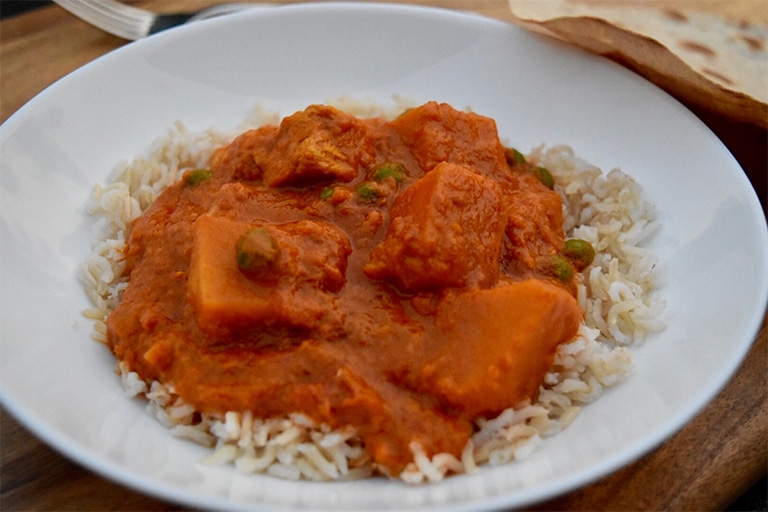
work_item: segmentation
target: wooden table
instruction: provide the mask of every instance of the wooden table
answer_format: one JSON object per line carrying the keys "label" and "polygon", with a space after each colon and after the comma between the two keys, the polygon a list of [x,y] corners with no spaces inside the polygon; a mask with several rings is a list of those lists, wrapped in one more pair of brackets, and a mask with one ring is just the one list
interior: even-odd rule
{"label": "wooden table", "polygon": [[[718,397],[686,427],[657,450],[599,482],[536,507],[541,510],[718,510],[726,507],[765,473],[768,467],[768,326],[765,321],[742,367]],[[180,510],[178,506],[143,495],[106,480],[69,461],[33,437],[6,412],[1,411],[0,510]],[[0,121],[4,121],[25,103],[57,79],[127,42],[101,32],[73,17],[56,6],[48,6],[0,22]],[[768,133],[764,130],[735,123],[703,111],[697,111],[699,115],[733,152],[752,181],[765,208]],[[469,10],[507,21],[512,20],[505,0],[409,0],[401,2]],[[137,4],[160,11],[181,10],[187,2],[176,0],[137,1]]]}

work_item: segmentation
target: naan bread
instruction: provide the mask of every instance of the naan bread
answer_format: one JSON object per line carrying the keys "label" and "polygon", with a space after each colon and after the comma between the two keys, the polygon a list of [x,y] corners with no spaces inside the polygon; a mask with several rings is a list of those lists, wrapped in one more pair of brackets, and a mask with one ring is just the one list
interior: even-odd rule
{"label": "naan bread", "polygon": [[768,2],[761,0],[508,0],[516,21],[527,28],[552,35],[617,61],[636,71],[682,100],[724,115],[730,118],[768,128]]}

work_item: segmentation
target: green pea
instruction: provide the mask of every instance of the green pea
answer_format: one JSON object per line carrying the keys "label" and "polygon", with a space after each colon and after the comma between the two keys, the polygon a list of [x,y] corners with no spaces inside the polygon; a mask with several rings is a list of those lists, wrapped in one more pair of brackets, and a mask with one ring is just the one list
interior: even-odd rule
{"label": "green pea", "polygon": [[255,227],[247,231],[238,241],[236,245],[236,261],[239,268],[246,276],[252,279],[259,280],[263,279],[268,276],[275,266],[280,256],[280,250],[276,241],[266,229],[261,227]]}
{"label": "green pea", "polygon": [[184,172],[183,178],[188,185],[195,185],[207,180],[211,178],[213,174],[211,170],[205,169],[198,169]]}
{"label": "green pea", "polygon": [[526,160],[525,156],[517,150],[513,148],[505,148],[505,156],[507,163],[510,167],[525,164]]}
{"label": "green pea", "polygon": [[574,266],[578,271],[582,271],[592,263],[595,257],[595,248],[588,242],[581,239],[570,239],[565,242],[562,253],[565,257],[571,261]]}
{"label": "green pea", "polygon": [[378,190],[374,187],[372,183],[363,183],[357,190],[358,197],[363,200],[368,201],[372,200],[379,196]]}
{"label": "green pea", "polygon": [[404,164],[393,162],[387,162],[378,165],[374,168],[371,174],[372,179],[379,182],[391,176],[398,183],[402,183],[406,175],[406,170]]}
{"label": "green pea", "polygon": [[572,278],[574,274],[574,268],[569,260],[559,255],[553,255],[547,262],[546,271],[551,275],[561,281],[566,282]]}
{"label": "green pea", "polygon": [[328,187],[323,189],[320,193],[320,197],[322,200],[326,200],[330,198],[333,195],[334,191],[333,187]]}
{"label": "green pea", "polygon": [[546,168],[538,166],[532,169],[532,173],[549,189],[554,189],[554,179],[550,172]]}

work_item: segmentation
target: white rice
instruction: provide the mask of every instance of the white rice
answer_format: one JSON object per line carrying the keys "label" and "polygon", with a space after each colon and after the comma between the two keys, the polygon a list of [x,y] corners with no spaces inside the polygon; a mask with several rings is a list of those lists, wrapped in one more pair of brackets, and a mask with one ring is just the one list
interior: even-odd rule
{"label": "white rice", "polygon": [[[546,375],[536,402],[505,410],[495,418],[476,420],[476,431],[458,459],[451,454],[437,454],[430,459],[418,444],[412,444],[413,461],[400,476],[410,484],[439,481],[449,474],[472,473],[482,464],[504,464],[525,458],[550,437],[568,427],[584,405],[600,397],[604,389],[622,381],[631,373],[632,361],[627,347],[664,328],[661,317],[665,304],[653,296],[658,283],[657,258],[642,246],[658,228],[652,205],[643,198],[639,186],[618,168],[607,173],[575,157],[572,148],[561,145],[548,148],[539,147],[526,156],[530,162],[550,169],[564,202],[564,227],[567,237],[587,240],[596,248],[596,259],[581,275],[576,299],[586,315],[575,340],[560,346],[550,371]],[[329,480],[365,478],[377,473],[353,428],[332,430],[300,414],[281,418],[254,418],[250,412],[228,412],[222,416],[201,415],[174,393],[172,386],[144,381],[120,362],[116,367],[128,395],[147,399],[147,411],[176,436],[213,448],[205,464],[231,463],[242,473],[262,473],[288,479]],[[122,251],[130,224],[152,203],[162,190],[179,179],[184,169],[207,167],[213,151],[248,128],[280,121],[277,115],[258,110],[245,123],[229,133],[212,130],[194,134],[178,122],[167,135],[156,140],[143,155],[118,166],[116,178],[108,185],[94,187],[92,213],[103,220],[103,234],[83,267],[82,277],[93,307],[83,313],[94,321],[93,338],[106,344],[105,318],[115,309],[127,284]],[[348,112],[365,117],[382,112],[374,106],[343,100],[334,103]]]}

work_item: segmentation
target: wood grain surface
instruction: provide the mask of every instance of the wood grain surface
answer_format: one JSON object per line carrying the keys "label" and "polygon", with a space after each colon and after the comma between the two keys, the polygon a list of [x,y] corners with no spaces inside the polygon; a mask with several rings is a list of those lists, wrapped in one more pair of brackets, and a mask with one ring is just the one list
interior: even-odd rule
{"label": "wood grain surface", "polygon": [[[579,490],[538,505],[534,510],[722,510],[768,471],[768,326],[766,318],[744,363],[722,392],[692,422],[654,451],[614,474]],[[144,495],[109,481],[70,461],[36,439],[5,411],[0,411],[0,510],[184,510],[177,505]],[[106,34],[73,17],[55,5],[3,20],[0,24],[0,122],[4,121],[38,93],[63,76],[98,57],[125,44],[123,40]],[[719,136],[737,158],[754,185],[765,209],[768,135],[765,130],[733,122],[706,111],[696,110],[701,119]],[[512,21],[505,0],[433,0],[400,2],[473,11],[506,21]],[[192,4],[199,6],[212,1],[155,0],[133,3],[159,11],[178,11]]]}

